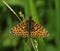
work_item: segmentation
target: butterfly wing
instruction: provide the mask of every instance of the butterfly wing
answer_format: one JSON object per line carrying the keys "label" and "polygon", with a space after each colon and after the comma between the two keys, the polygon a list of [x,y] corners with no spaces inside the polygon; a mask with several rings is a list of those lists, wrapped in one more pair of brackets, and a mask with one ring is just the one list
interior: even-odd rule
{"label": "butterfly wing", "polygon": [[34,38],[41,37],[47,37],[48,35],[48,31],[43,27],[34,21],[33,22],[33,31],[30,32],[30,36]]}
{"label": "butterfly wing", "polygon": [[49,35],[47,30],[43,27],[34,21],[32,20],[31,24],[32,23],[33,23],[32,28],[30,31],[30,35],[29,32],[27,29],[29,28],[27,26],[29,22],[29,20],[28,20],[26,21],[25,21],[21,23],[20,24],[13,27],[10,32],[13,34],[18,35],[21,37],[26,37],[31,36],[32,38],[43,37],[47,37]]}
{"label": "butterfly wing", "polygon": [[28,31],[26,31],[26,29],[28,21],[25,21],[21,23],[20,24],[13,27],[10,32],[13,34],[18,35],[22,37],[28,37]]}

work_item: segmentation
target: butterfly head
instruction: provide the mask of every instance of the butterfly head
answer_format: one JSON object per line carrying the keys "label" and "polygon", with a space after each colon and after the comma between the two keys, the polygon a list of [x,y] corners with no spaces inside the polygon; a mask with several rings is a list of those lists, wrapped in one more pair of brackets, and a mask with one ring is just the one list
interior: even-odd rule
{"label": "butterfly head", "polygon": [[32,20],[32,16],[31,17],[30,15],[29,20]]}

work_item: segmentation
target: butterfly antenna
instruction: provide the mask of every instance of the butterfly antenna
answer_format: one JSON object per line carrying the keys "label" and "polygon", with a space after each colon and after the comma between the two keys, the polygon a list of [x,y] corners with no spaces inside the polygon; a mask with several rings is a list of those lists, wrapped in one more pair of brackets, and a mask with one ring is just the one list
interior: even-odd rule
{"label": "butterfly antenna", "polygon": [[22,21],[16,13],[5,1],[6,0],[2,0],[5,5],[12,11],[15,16],[16,14],[16,17],[20,20],[18,21]]}

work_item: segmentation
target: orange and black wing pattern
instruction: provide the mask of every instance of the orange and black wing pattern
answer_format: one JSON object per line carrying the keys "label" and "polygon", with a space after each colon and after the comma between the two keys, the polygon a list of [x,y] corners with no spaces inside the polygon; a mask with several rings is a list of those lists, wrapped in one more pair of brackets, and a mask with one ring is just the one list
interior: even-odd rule
{"label": "orange and black wing pattern", "polygon": [[13,27],[10,32],[13,34],[17,35],[21,37],[29,37],[29,36],[33,38],[42,37],[43,37],[43,38],[48,36],[49,35],[47,30],[42,26],[37,23],[33,20],[28,20],[24,21],[21,23]]}
{"label": "orange and black wing pattern", "polygon": [[30,36],[34,38],[40,37],[44,37],[43,38],[48,36],[49,35],[47,30],[42,26],[37,23],[33,20],[33,31],[30,32]]}
{"label": "orange and black wing pattern", "polygon": [[30,32],[26,31],[27,23],[27,21],[25,21],[13,27],[10,32],[13,34],[17,35],[21,37],[28,37],[29,33]]}

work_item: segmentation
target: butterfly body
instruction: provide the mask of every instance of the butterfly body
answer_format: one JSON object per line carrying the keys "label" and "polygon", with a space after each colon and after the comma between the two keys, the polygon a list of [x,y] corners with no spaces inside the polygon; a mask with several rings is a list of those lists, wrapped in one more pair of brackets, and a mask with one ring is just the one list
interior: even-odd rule
{"label": "butterfly body", "polygon": [[15,26],[11,29],[11,33],[16,34],[14,35],[19,35],[21,37],[30,37],[34,38],[41,37],[47,37],[48,33],[48,31],[46,31],[46,29],[37,23],[33,20],[32,20],[31,16],[28,20],[24,21],[16,26]]}

